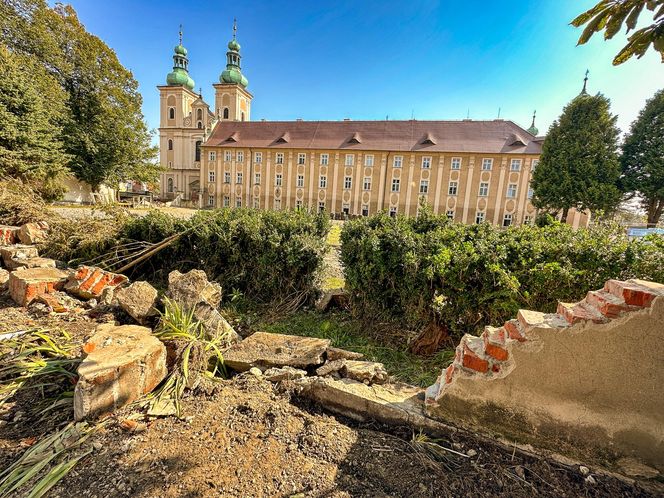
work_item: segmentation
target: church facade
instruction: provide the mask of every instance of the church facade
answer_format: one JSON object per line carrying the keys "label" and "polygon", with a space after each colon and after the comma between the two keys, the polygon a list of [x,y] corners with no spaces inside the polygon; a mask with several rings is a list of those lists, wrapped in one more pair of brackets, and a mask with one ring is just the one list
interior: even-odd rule
{"label": "church facade", "polygon": [[[160,158],[167,170],[160,178],[163,199],[179,199],[201,208],[313,209],[327,212],[337,217],[366,216],[380,211],[415,216],[424,202],[435,212],[462,223],[488,222],[500,226],[533,223],[536,212],[531,200],[530,178],[538,163],[543,139],[538,137],[534,122],[528,130],[509,120],[409,121],[250,121],[252,95],[247,91],[248,81],[241,71],[240,46],[234,35],[228,47],[226,68],[215,85],[215,101],[213,110],[193,90],[194,84],[188,73],[186,51],[181,43],[175,47],[173,72],[168,75],[167,84],[159,87],[161,101]],[[589,220],[585,214],[571,211],[568,222],[576,226],[586,226]]]}

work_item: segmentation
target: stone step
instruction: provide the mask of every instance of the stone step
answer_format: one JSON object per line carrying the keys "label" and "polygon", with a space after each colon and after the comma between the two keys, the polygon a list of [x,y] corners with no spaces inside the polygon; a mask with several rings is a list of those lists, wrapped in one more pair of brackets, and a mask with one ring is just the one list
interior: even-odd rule
{"label": "stone step", "polygon": [[649,307],[653,300],[657,297],[664,294],[664,290],[660,289],[658,284],[648,282],[644,286],[640,280],[624,281],[611,279],[605,283],[604,290],[621,299],[628,305],[642,307]]}
{"label": "stone step", "polygon": [[589,291],[584,299],[587,304],[595,308],[601,314],[609,318],[616,318],[622,313],[626,311],[632,310],[637,308],[633,306],[627,305],[623,299],[616,296],[605,290],[599,290],[597,291]]}
{"label": "stone step", "polygon": [[571,303],[558,302],[558,314],[562,315],[570,325],[585,321],[591,321],[594,323],[605,323],[609,321],[607,317],[603,315],[595,308],[583,302]]}

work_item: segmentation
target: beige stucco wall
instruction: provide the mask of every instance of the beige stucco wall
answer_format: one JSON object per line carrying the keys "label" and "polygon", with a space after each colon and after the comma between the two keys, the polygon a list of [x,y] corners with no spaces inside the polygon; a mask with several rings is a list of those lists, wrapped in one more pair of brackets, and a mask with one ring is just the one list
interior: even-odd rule
{"label": "beige stucco wall", "polygon": [[664,371],[661,366],[664,355],[664,297],[658,297],[650,308],[628,313],[606,324],[580,324],[564,329],[534,329],[528,332],[528,342],[512,343],[509,350],[512,364],[504,377],[488,379],[482,376],[461,375],[448,385],[436,404],[429,407],[429,413],[459,425],[500,435],[519,442],[530,443],[581,458],[593,458],[608,463],[622,456],[632,456],[664,472]]}
{"label": "beige stucco wall", "polygon": [[[73,177],[68,177],[64,182],[65,186],[67,190],[64,195],[62,200],[67,202],[80,203],[94,203],[92,196],[92,189],[90,185],[84,182],[80,181]],[[99,194],[104,202],[113,203],[116,199],[116,190],[103,185],[99,189]]]}

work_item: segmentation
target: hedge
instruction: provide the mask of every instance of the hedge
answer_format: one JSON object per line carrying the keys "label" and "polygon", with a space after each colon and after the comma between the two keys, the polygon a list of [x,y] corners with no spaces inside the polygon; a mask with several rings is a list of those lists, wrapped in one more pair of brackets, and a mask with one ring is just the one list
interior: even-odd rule
{"label": "hedge", "polygon": [[660,236],[631,241],[626,237],[624,229],[616,225],[600,225],[587,229],[574,229],[558,222],[545,227],[523,226],[500,229],[486,223],[475,225],[456,224],[425,211],[418,219],[400,217],[392,218],[383,213],[345,223],[341,236],[341,255],[354,312],[359,317],[372,320],[399,320],[404,326],[417,328],[433,320],[443,324],[455,338],[489,324],[499,324],[515,315],[520,307],[553,313],[558,301],[580,300],[588,290],[598,289],[610,278],[626,279],[635,277],[664,282],[664,238]]}

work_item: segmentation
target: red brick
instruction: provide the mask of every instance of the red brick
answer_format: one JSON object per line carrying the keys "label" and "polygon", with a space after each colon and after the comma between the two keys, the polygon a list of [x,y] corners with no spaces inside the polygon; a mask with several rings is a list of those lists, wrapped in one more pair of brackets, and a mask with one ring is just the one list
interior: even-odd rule
{"label": "red brick", "polygon": [[79,297],[87,299],[94,298],[99,298],[105,289],[109,287],[115,288],[123,284],[128,280],[126,276],[105,271],[98,268],[80,267],[77,271],[71,274],[65,288],[69,292]]}
{"label": "red brick", "polygon": [[10,294],[13,300],[18,304],[22,306],[26,306],[41,294],[48,293],[58,290],[62,287],[66,279],[66,273],[54,268],[32,268],[30,269],[20,269],[15,271],[10,274],[9,283]]}
{"label": "red brick", "polygon": [[469,369],[474,370],[481,373],[485,373],[489,370],[489,365],[488,361],[484,359],[479,356],[464,342],[463,347],[462,362],[462,366]]}
{"label": "red brick", "polygon": [[501,347],[494,345],[490,343],[485,343],[485,353],[499,361],[506,361],[508,358],[508,351]]}
{"label": "red brick", "polygon": [[78,286],[79,290],[84,292],[89,290],[97,281],[102,274],[102,269],[94,269],[92,273]]}
{"label": "red brick", "polygon": [[445,383],[447,384],[451,383],[452,380],[456,372],[457,368],[454,364],[450,364],[445,371]]}
{"label": "red brick", "polygon": [[16,244],[18,241],[18,236],[19,228],[11,226],[0,226],[0,246]]}
{"label": "red brick", "polygon": [[625,282],[617,280],[610,280],[606,282],[604,289],[614,295],[624,300],[625,304],[641,307],[649,307],[652,302],[658,295],[656,291],[632,282]]}
{"label": "red brick", "polygon": [[589,291],[586,297],[585,301],[596,309],[605,316],[611,318],[617,318],[621,313],[634,309],[634,307],[626,304],[622,299],[604,290],[598,291]]}
{"label": "red brick", "polygon": [[519,340],[517,341],[523,342],[527,340],[525,336],[523,335],[516,319],[505,322],[504,327],[510,339]]}
{"label": "red brick", "polygon": [[585,321],[591,321],[595,323],[604,323],[609,320],[598,311],[592,308],[583,306],[583,303],[567,303],[559,302],[557,312],[565,318],[568,323],[573,324]]}

